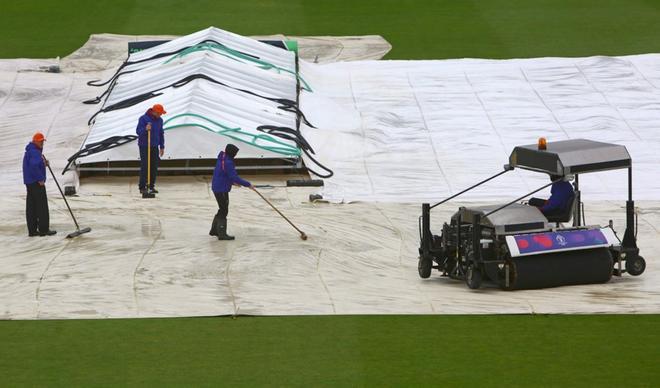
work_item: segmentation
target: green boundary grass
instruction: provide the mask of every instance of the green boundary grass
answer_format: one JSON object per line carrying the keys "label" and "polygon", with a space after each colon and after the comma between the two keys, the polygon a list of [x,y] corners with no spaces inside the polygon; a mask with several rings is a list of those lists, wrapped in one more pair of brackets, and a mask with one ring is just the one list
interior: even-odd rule
{"label": "green boundary grass", "polygon": [[450,386],[656,386],[660,378],[660,315],[606,316],[506,316],[339,316],[152,319],[133,320],[9,321],[0,322],[0,368],[3,386],[30,385],[38,386],[145,385],[288,385]]}
{"label": "green boundary grass", "polygon": [[[141,385],[227,385],[524,386],[656,386],[660,380],[660,315],[634,316],[362,316],[162,319],[89,321],[0,321],[0,386]],[[65,56],[81,46],[91,33],[152,34],[186,34],[212,25],[244,35],[285,33],[291,35],[382,35],[393,44],[390,59],[424,59],[473,57],[496,58],[558,56],[617,55],[660,52],[660,0],[535,0],[488,0],[271,1],[248,0],[216,1],[74,0],[4,1],[0,7],[0,58]]]}
{"label": "green boundary grass", "polygon": [[393,49],[388,59],[424,59],[474,57],[498,58],[553,56],[621,55],[660,51],[660,1],[652,0],[348,0],[321,1],[317,0],[277,1],[251,0],[194,0],[190,1],[170,0],[38,0],[11,1],[5,0],[0,8],[0,58],[65,56],[82,45],[91,33],[150,34],[187,34],[212,25],[244,35],[256,35],[281,33],[293,35],[352,35],[381,34],[392,43]]}

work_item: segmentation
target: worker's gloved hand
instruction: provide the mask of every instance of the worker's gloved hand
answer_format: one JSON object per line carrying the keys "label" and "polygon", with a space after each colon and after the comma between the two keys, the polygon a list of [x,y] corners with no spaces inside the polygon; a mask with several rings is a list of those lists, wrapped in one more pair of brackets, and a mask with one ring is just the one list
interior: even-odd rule
{"label": "worker's gloved hand", "polygon": [[159,155],[161,158],[163,157],[164,153],[164,148],[160,148]]}
{"label": "worker's gloved hand", "polygon": [[152,127],[151,124],[152,123],[147,123],[146,126],[146,130],[149,131],[150,131]]}
{"label": "worker's gloved hand", "polygon": [[251,184],[249,187],[249,189],[254,190],[252,191],[256,191],[256,190],[255,186]]}

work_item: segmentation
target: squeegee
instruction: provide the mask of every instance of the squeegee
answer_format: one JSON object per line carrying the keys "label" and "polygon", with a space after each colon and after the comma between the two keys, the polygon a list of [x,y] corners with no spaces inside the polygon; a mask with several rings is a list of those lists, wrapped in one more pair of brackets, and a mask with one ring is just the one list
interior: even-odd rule
{"label": "squeegee", "polygon": [[72,218],[76,227],[76,231],[73,232],[67,235],[67,238],[73,238],[89,232],[92,230],[88,227],[81,229],[74,215],[62,190],[49,164],[47,164],[49,171],[57,186],[65,203]]}

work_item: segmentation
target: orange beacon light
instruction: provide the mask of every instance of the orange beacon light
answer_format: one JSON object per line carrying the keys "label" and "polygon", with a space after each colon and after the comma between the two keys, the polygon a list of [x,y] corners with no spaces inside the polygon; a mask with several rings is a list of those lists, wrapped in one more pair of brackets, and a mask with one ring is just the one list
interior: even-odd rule
{"label": "orange beacon light", "polygon": [[546,138],[542,137],[541,136],[538,140],[538,150],[546,150],[547,148],[547,143]]}

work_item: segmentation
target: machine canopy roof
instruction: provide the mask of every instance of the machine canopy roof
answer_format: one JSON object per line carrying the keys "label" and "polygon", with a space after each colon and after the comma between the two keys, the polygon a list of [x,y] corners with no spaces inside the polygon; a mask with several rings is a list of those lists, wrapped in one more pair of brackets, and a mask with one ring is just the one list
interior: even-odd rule
{"label": "machine canopy roof", "polygon": [[631,167],[631,158],[625,146],[582,139],[567,140],[547,143],[546,150],[539,150],[537,144],[519,146],[515,147],[509,158],[509,164],[513,167],[543,172],[550,174],[561,175],[593,172]]}

